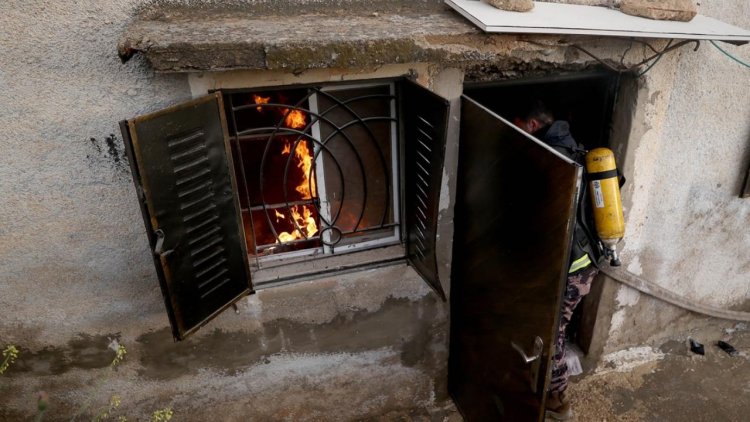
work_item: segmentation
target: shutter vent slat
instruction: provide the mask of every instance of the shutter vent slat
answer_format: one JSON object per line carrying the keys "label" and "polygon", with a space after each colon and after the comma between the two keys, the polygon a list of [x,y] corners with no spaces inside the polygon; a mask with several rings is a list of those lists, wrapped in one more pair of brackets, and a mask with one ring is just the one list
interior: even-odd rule
{"label": "shutter vent slat", "polygon": [[205,144],[199,144],[183,152],[171,155],[170,158],[174,161],[178,161],[190,156],[196,154],[200,152],[205,152]]}
{"label": "shutter vent slat", "polygon": [[179,186],[188,183],[194,180],[210,174],[210,169],[204,169],[194,174],[184,177],[179,178],[176,183],[178,187]]}
{"label": "shutter vent slat", "polygon": [[227,283],[231,281],[230,279],[226,278],[221,282],[217,284],[207,292],[201,294],[201,298],[205,298],[209,295],[214,292]]}
{"label": "shutter vent slat", "polygon": [[210,204],[196,212],[191,214],[187,214],[184,219],[185,222],[194,220],[199,217],[203,215],[209,211],[216,209],[216,207],[214,204]]}
{"label": "shutter vent slat", "polygon": [[191,142],[204,136],[204,132],[199,130],[192,133],[186,136],[168,141],[169,148],[174,148],[182,145],[186,143]]}
{"label": "shutter vent slat", "polygon": [[[196,268],[213,259],[219,256],[224,252],[224,248],[221,247],[214,250],[208,255],[202,258],[195,260],[193,264],[195,268]],[[225,258],[221,257],[223,258],[215,265],[219,265],[224,263]],[[201,274],[203,273],[198,273]]]}
{"label": "shutter vent slat", "polygon": [[199,288],[202,288],[209,284],[228,272],[228,269],[224,268],[219,271],[213,275],[207,280],[204,281],[199,284]]}
{"label": "shutter vent slat", "polygon": [[202,156],[192,161],[182,165],[175,167],[174,172],[177,173],[184,172],[190,170],[194,170],[195,167],[202,165],[208,165],[208,157]]}
{"label": "shutter vent slat", "polygon": [[190,233],[194,232],[194,231],[204,227],[215,222],[219,219],[218,215],[215,214],[208,217],[204,220],[194,226],[188,226],[187,228],[187,232]]}
{"label": "shutter vent slat", "polygon": [[221,230],[219,226],[214,226],[206,232],[197,237],[189,239],[189,244],[192,244],[191,245],[202,240],[211,235]]}
{"label": "shutter vent slat", "polygon": [[[226,257],[219,257],[221,258],[205,269],[195,274],[198,279],[202,277],[206,274],[225,263],[226,263]],[[219,250],[214,253],[208,257],[200,261],[195,263],[196,267],[199,266],[213,258],[214,258],[221,254],[224,250]]]}
{"label": "shutter vent slat", "polygon": [[194,187],[184,190],[178,191],[178,197],[182,198],[184,197],[208,188],[212,185],[210,181],[206,181],[201,183]]}
{"label": "shutter vent slat", "polygon": [[211,199],[214,196],[212,192],[207,192],[209,193],[206,193],[202,196],[194,200],[187,202],[181,204],[180,206],[182,210],[184,210],[192,207],[201,203],[203,203],[207,200]]}
{"label": "shutter vent slat", "polygon": [[[220,236],[217,236],[210,240],[208,244],[199,247],[199,248],[191,250],[191,256],[196,256],[200,254],[214,246],[223,242],[224,238]],[[218,249],[213,249],[216,250]]]}

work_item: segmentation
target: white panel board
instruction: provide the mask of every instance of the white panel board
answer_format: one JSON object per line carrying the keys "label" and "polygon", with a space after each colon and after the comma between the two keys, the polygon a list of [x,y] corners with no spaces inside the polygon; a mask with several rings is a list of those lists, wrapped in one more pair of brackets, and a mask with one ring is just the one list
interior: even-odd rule
{"label": "white panel board", "polygon": [[479,0],[445,0],[446,3],[486,32],[501,33],[568,34],[625,37],[718,40],[739,43],[750,42],[750,31],[705,16],[699,15],[689,22],[663,21],[631,16],[616,10],[603,7],[537,2],[531,12],[513,12],[500,10]]}

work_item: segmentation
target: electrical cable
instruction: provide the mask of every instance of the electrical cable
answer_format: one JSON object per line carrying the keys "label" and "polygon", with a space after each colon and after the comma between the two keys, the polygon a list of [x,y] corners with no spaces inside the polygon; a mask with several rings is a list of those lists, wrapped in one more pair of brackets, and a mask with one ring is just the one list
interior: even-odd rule
{"label": "electrical cable", "polygon": [[623,73],[633,71],[637,69],[641,66],[661,56],[666,53],[677,49],[687,44],[695,43],[696,45],[693,51],[697,51],[700,46],[700,41],[696,40],[684,40],[672,45],[668,46],[634,65],[629,67],[622,66],[616,67],[608,63],[582,47],[576,44],[569,44],[569,46],[578,50],[591,57],[607,68],[618,73]]}
{"label": "electrical cable", "polygon": [[744,62],[726,51],[717,45],[715,41],[711,40],[710,39],[710,43],[720,51],[728,57],[740,64],[746,67],[750,68],[750,64]]}
{"label": "electrical cable", "polygon": [[750,312],[734,311],[723,309],[708,305],[691,302],[691,301],[656,284],[619,267],[613,267],[603,263],[600,267],[601,272],[614,280],[655,298],[689,311],[709,316],[728,320],[750,322]]}
{"label": "electrical cable", "polygon": [[620,64],[620,67],[626,67],[624,63],[624,60],[627,54],[631,49],[633,45],[634,41],[631,37],[629,45],[625,50],[621,56],[619,64]]}
{"label": "electrical cable", "polygon": [[648,42],[634,38],[631,38],[631,41],[637,43],[638,43],[647,47],[653,52],[656,53],[660,53],[658,52],[660,51],[655,48]]}
{"label": "electrical cable", "polygon": [[[664,54],[660,54],[646,69],[638,74],[637,77],[640,77],[644,75],[659,62],[663,55]],[[668,48],[671,45],[674,40],[670,39],[666,47],[664,48]]]}

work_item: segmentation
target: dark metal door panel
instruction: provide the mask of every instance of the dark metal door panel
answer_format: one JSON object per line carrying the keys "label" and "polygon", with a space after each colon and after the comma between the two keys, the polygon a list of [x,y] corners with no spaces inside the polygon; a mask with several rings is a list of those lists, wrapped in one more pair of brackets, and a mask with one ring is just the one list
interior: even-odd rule
{"label": "dark metal door panel", "polygon": [[246,249],[236,196],[221,96],[217,93],[175,107],[139,117],[122,124],[127,148],[162,289],[174,336],[179,341],[204,324],[243,295],[251,291]]}
{"label": "dark metal door panel", "polygon": [[[561,296],[566,278],[577,191],[581,176],[580,167],[464,95],[462,99],[462,111],[451,285],[451,328],[449,370],[449,390],[467,421],[542,421],[544,414],[543,403],[554,345],[553,341],[558,321]],[[526,365],[511,343],[515,343],[530,356],[537,336],[544,342],[539,360]]]}
{"label": "dark metal door panel", "polygon": [[445,300],[445,294],[438,276],[436,250],[436,240],[440,193],[447,130],[449,101],[408,80],[402,84],[402,118],[404,133],[405,186],[404,191],[407,258],[409,262],[429,285]]}

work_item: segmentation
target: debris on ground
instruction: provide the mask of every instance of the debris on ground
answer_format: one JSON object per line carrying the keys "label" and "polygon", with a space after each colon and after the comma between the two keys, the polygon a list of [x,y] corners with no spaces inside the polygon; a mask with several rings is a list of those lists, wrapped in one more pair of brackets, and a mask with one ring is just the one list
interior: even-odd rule
{"label": "debris on ground", "polygon": [[[675,335],[654,349],[639,347],[603,356],[596,370],[573,378],[567,392],[576,416],[570,422],[632,422],[655,421],[665,422],[702,421],[748,421],[748,411],[750,404],[750,331],[746,325],[731,323],[728,330],[726,322],[718,321],[704,327]],[[715,344],[729,330],[733,338],[728,342],[738,353],[737,357],[731,358]],[[703,357],[690,351],[688,338],[706,340]],[[627,366],[628,371],[618,371]],[[653,359],[662,354],[661,359]]]}
{"label": "debris on ground", "polygon": [[581,359],[583,358],[584,354],[577,344],[569,342],[566,342],[566,346],[565,359],[568,369],[568,374],[571,376],[580,375],[583,371],[581,363]]}
{"label": "debris on ground", "polygon": [[717,342],[717,346],[723,350],[728,354],[733,357],[738,355],[739,353],[733,346],[726,342],[721,340]]}
{"label": "debris on ground", "polygon": [[705,355],[705,349],[703,344],[697,342],[693,339],[692,338],[688,338],[690,345],[690,349],[693,353],[701,355]]}

